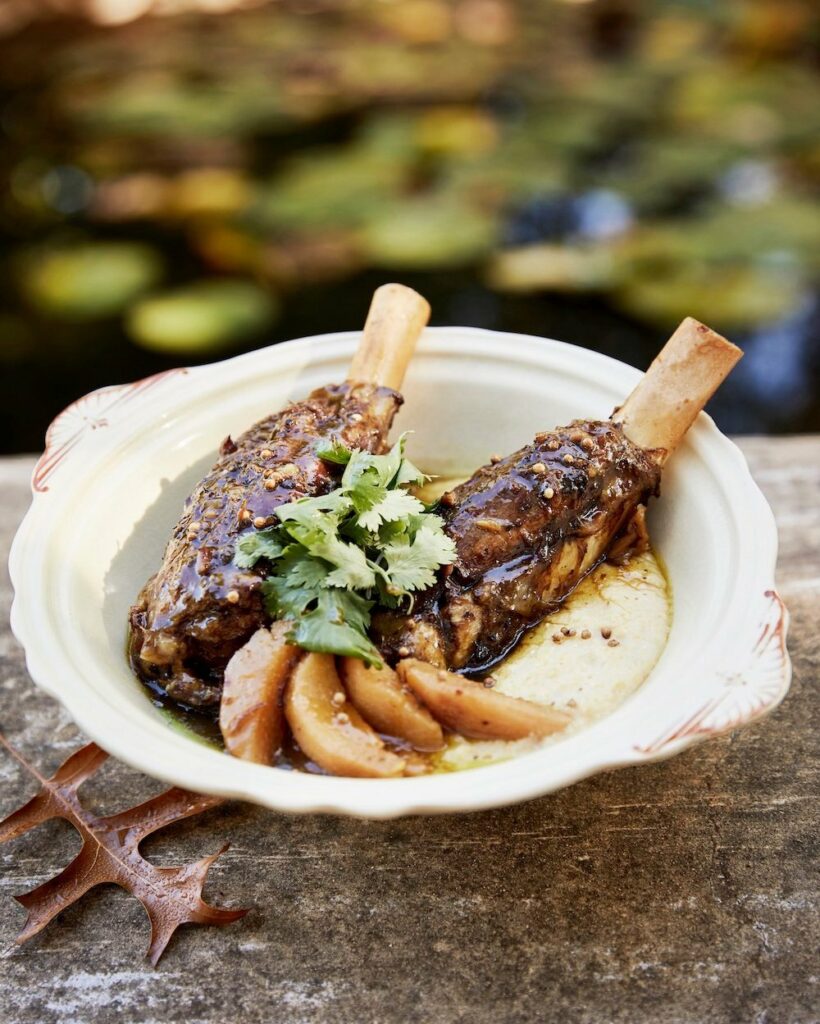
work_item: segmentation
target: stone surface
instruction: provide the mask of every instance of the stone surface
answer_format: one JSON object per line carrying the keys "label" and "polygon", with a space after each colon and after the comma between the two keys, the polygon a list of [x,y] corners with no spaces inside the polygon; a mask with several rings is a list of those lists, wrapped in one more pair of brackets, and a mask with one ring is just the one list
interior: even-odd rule
{"label": "stone surface", "polygon": [[[0,848],[0,1019],[7,1024],[135,1022],[339,1024],[352,1022],[510,1024],[549,1021],[598,1024],[808,1023],[818,1020],[817,750],[817,682],[820,665],[820,438],[746,439],[742,445],[778,516],[782,546],[778,583],[792,613],[790,644],[796,674],[790,696],[771,718],[727,738],[705,743],[670,761],[605,775],[524,805],[467,816],[370,823],[327,817],[286,817],[234,803],[161,833],[144,847],[158,863],[180,863],[210,852],[227,836],[234,845],[213,869],[205,893],[215,900],[256,907],[242,922],[225,929],[182,929],[156,970],[143,959],[149,929],[138,902],[116,889],[94,890],[23,949],[12,944],[25,914],[9,897],[61,869],[78,845],[70,826],[54,822]],[[21,651],[8,633],[9,582],[4,575],[0,587],[0,726],[13,743],[43,767],[52,768],[82,740],[64,712],[27,679]],[[92,805],[113,811],[162,787],[111,762],[86,790]],[[30,459],[0,461],[0,545],[4,552],[26,505]],[[30,796],[32,784],[8,758],[0,758],[0,816]]]}

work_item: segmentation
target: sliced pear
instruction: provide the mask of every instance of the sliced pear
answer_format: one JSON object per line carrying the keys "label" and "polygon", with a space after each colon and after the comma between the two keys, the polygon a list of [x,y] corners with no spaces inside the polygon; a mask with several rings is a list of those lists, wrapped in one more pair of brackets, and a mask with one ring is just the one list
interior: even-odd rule
{"label": "sliced pear", "polygon": [[302,653],[300,648],[287,644],[285,637],[290,628],[288,622],[277,622],[269,629],[261,628],[233,655],[225,670],[219,721],[227,752],[239,758],[261,764],[271,765],[275,752],[282,744],[285,723],[281,697],[290,673]]}
{"label": "sliced pear", "polygon": [[402,685],[396,672],[386,665],[379,669],[367,667],[359,658],[348,657],[340,660],[341,674],[348,696],[355,707],[372,727],[380,732],[407,741],[414,749],[422,751],[439,751],[445,743],[441,726],[408,688]]}
{"label": "sliced pear", "polygon": [[396,777],[404,771],[405,761],[387,749],[380,738],[361,716],[347,698],[336,670],[333,655],[310,653],[299,662],[285,691],[284,705],[286,717],[296,740],[305,755],[325,770],[335,775],[361,777]]}
{"label": "sliced pear", "polygon": [[514,740],[531,736],[544,737],[562,729],[570,722],[570,716],[563,712],[542,706],[526,700],[506,696],[486,688],[483,684],[435,667],[416,659],[405,659],[396,666],[399,677],[428,708],[440,722],[461,735],[472,738]]}

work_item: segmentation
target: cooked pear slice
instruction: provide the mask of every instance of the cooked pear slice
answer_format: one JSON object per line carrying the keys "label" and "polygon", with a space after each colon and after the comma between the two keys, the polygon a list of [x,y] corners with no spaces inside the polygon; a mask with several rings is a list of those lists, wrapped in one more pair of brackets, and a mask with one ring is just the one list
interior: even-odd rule
{"label": "cooked pear slice", "polygon": [[305,755],[325,770],[335,775],[361,777],[396,777],[404,771],[405,761],[387,749],[382,741],[348,700],[336,670],[333,655],[309,653],[299,662],[286,688],[284,702],[285,714],[295,738]]}
{"label": "cooked pear slice", "polygon": [[281,697],[290,673],[302,653],[300,648],[287,644],[285,637],[290,628],[288,622],[276,622],[269,629],[261,628],[236,652],[226,666],[220,708],[219,722],[226,748],[233,756],[256,763],[270,765],[276,751],[282,744],[285,723]]}
{"label": "cooked pear slice", "polygon": [[564,728],[570,722],[570,716],[563,712],[542,706],[529,701],[494,692],[480,683],[451,672],[437,668],[417,659],[405,659],[396,666],[399,677],[428,708],[439,721],[457,733],[470,738],[513,740],[529,737],[544,737]]}
{"label": "cooked pear slice", "polygon": [[350,700],[368,723],[381,733],[404,740],[418,751],[438,751],[444,746],[444,738],[441,726],[408,688],[402,685],[396,672],[386,665],[379,669],[367,667],[359,658],[348,657],[340,660],[341,675]]}

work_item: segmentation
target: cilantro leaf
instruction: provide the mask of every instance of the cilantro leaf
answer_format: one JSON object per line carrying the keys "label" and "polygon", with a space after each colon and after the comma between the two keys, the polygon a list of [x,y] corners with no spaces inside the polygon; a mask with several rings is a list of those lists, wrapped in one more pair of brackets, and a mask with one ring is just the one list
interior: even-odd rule
{"label": "cilantro leaf", "polygon": [[411,541],[397,540],[387,545],[383,551],[387,574],[393,588],[404,592],[426,589],[435,583],[435,571],[441,564],[448,564],[454,561],[456,554],[454,542],[446,534],[427,525],[422,525],[417,531]]}
{"label": "cilantro leaf", "polygon": [[397,476],[402,464],[405,435],[402,435],[390,451],[384,455],[373,455],[367,452],[357,451],[353,453],[342,477],[341,490],[348,495],[357,511],[366,512],[384,498],[388,488]]}
{"label": "cilantro leaf", "polygon": [[359,526],[355,519],[349,519],[340,525],[340,536],[365,550],[372,548],[378,545],[381,532],[372,531]]}
{"label": "cilantro leaf", "polygon": [[295,522],[307,526],[312,526],[322,521],[324,513],[332,513],[339,521],[351,508],[350,500],[337,489],[327,494],[309,498],[301,498],[295,501],[284,503],[275,509],[275,514],[281,523]]}
{"label": "cilantro leaf", "polygon": [[322,547],[316,552],[330,561],[335,567],[327,576],[327,586],[348,588],[355,590],[366,590],[375,585],[376,577],[374,570],[362,549],[337,539],[332,543]]}
{"label": "cilantro leaf", "polygon": [[419,486],[425,483],[430,477],[417,468],[409,459],[403,457],[397,474],[395,480],[395,487],[408,486]]}
{"label": "cilantro leaf", "polygon": [[375,575],[362,548],[341,539],[338,532],[338,523],[331,515],[323,518],[314,518],[307,523],[296,521],[287,521],[284,527],[293,539],[297,541],[309,555],[325,560],[334,568],[327,578],[326,585],[354,589],[367,589],[375,584]]}
{"label": "cilantro leaf", "polygon": [[413,546],[421,551],[430,562],[436,561],[441,565],[450,564],[455,561],[457,554],[454,540],[444,532],[442,521],[436,516],[430,516],[426,522],[417,530],[414,537]]}
{"label": "cilantro leaf", "polygon": [[342,491],[349,499],[356,511],[361,512],[366,511],[381,500],[386,493],[387,488],[378,467],[373,461],[376,457],[364,452],[356,451],[348,463],[342,479]]}
{"label": "cilantro leaf", "polygon": [[298,544],[294,543],[289,546],[275,566],[274,576],[285,579],[289,587],[309,590],[315,593],[323,587],[330,569],[329,565],[320,559],[311,556]]}
{"label": "cilantro leaf", "polygon": [[259,559],[264,558],[274,560],[281,555],[283,548],[275,529],[267,529],[262,531],[247,532],[241,535],[236,545],[234,561],[239,568],[251,568]]}
{"label": "cilantro leaf", "polygon": [[320,441],[315,448],[317,456],[322,460],[340,465],[345,465],[349,462],[353,452],[342,443],[338,437],[331,437],[330,439]]}
{"label": "cilantro leaf", "polygon": [[399,521],[410,515],[424,511],[424,505],[420,500],[400,490],[389,490],[381,500],[365,512],[360,513],[356,521],[358,525],[368,530],[376,531],[382,523]]}
{"label": "cilantro leaf", "polygon": [[292,630],[288,635],[289,641],[310,651],[356,657],[375,667],[382,667],[382,662],[378,650],[367,637],[366,633],[370,620],[369,610],[372,604],[357,594],[338,590],[325,590],[319,596],[315,608],[295,619]]}
{"label": "cilantro leaf", "polygon": [[318,559],[309,557],[294,544],[278,565],[276,573],[263,581],[261,588],[267,611],[274,618],[294,618],[302,614],[312,602],[316,600],[325,584],[330,568]]}

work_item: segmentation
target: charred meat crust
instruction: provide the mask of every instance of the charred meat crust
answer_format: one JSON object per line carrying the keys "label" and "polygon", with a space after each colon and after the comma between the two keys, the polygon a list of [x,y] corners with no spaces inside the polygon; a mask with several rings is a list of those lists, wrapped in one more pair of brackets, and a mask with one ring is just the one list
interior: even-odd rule
{"label": "charred meat crust", "polygon": [[513,647],[524,630],[542,620],[605,555],[613,539],[627,527],[636,511],[658,490],[660,471],[657,459],[628,440],[619,427],[608,421],[576,421],[566,428],[537,435],[534,442],[502,460],[479,469],[468,481],[442,497],[439,511],[457,548],[457,560],[432,589],[419,597],[411,617],[386,612],[375,619],[376,638],[386,658],[392,662],[408,655],[470,674],[484,673]]}
{"label": "charred meat crust", "polygon": [[301,497],[323,494],[337,486],[341,468],[319,460],[315,450],[319,439],[337,437],[347,446],[375,452],[384,450],[389,429],[402,400],[395,391],[366,384],[347,383],[316,389],[308,398],[262,420],[236,439],[223,442],[218,461],[185,502],[184,509],[165,551],[160,570],[145,584],[130,612],[130,659],[138,676],[179,703],[196,707],[215,707],[219,702],[224,667],[234,652],[266,621],[259,585],[262,577],[257,571],[240,569],[232,564],[236,540],[243,533],[271,524],[275,507]]}

